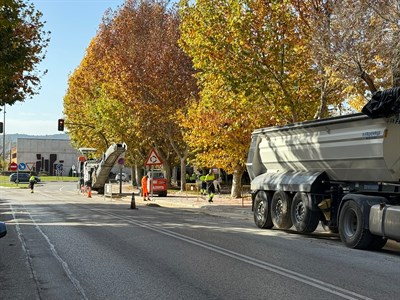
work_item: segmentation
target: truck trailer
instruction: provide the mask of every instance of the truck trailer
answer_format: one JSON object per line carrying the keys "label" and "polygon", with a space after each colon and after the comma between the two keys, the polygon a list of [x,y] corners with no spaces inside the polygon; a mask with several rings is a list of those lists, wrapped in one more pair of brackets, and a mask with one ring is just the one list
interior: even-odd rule
{"label": "truck trailer", "polygon": [[343,243],[350,248],[379,250],[386,244],[387,238],[400,242],[400,116],[398,96],[399,89],[375,93],[371,101],[366,105],[361,113],[303,122],[288,125],[257,129],[253,133],[247,163],[247,169],[251,179],[252,208],[256,225],[261,228],[289,229],[293,226],[299,233],[310,233],[316,230],[320,223],[334,232],[338,232]]}

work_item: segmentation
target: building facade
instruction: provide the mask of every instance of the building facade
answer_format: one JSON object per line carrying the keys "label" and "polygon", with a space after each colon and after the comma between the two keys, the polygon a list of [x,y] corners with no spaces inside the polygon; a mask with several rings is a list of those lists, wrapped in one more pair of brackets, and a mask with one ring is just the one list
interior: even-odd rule
{"label": "building facade", "polygon": [[12,152],[12,157],[11,161],[17,163],[20,171],[25,171],[44,172],[50,175],[58,175],[69,176],[73,175],[76,167],[78,158],[80,154],[78,150],[72,147],[70,140],[52,139],[24,138],[17,138],[16,145]]}

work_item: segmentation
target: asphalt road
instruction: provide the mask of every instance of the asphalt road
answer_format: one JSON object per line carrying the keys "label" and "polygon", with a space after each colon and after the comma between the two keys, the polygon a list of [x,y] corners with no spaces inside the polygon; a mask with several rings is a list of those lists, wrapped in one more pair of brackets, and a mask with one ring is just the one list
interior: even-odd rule
{"label": "asphalt road", "polygon": [[399,299],[400,253],[396,251],[369,252],[350,249],[343,246],[337,238],[329,235],[298,235],[291,232],[258,229],[251,221],[205,214],[200,211],[174,208],[138,205],[138,210],[129,209],[128,202],[112,201],[99,197],[87,198],[77,193],[75,183],[46,183],[37,186],[33,195],[28,190],[0,189],[0,220],[7,221],[8,235],[0,240],[0,299]]}

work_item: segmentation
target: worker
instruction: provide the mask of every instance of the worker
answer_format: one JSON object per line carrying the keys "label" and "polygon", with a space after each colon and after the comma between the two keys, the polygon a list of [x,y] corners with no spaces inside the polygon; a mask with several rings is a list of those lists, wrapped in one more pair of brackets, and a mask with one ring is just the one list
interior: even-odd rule
{"label": "worker", "polygon": [[34,187],[36,180],[35,176],[31,173],[30,176],[29,180],[29,184],[31,191],[31,193],[34,193]]}
{"label": "worker", "polygon": [[143,201],[150,201],[148,189],[148,175],[144,175],[142,178],[141,182],[141,186],[142,190]]}
{"label": "worker", "polygon": [[207,184],[205,180],[205,177],[207,176],[203,175],[199,177],[199,179],[201,182],[200,194],[202,195],[206,195],[207,193]]}
{"label": "worker", "polygon": [[212,169],[210,169],[208,174],[205,177],[205,181],[207,185],[208,201],[210,203],[214,202],[213,201],[213,198],[215,194],[215,190],[214,183],[215,177],[212,171]]}
{"label": "worker", "polygon": [[215,178],[213,182],[215,191],[218,192],[219,195],[221,192],[221,186],[222,178],[220,177],[216,178]]}
{"label": "worker", "polygon": [[193,172],[189,179],[189,180],[191,183],[195,183],[196,181],[196,179],[197,177],[195,172]]}

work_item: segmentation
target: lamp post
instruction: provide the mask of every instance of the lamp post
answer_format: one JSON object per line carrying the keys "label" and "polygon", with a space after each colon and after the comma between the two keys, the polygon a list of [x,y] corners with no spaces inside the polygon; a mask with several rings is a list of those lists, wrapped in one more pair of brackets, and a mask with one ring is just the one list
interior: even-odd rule
{"label": "lamp post", "polygon": [[2,157],[5,162],[5,133],[6,135],[5,130],[6,130],[5,125],[5,119],[6,109],[6,105],[4,102],[3,115],[3,148]]}

